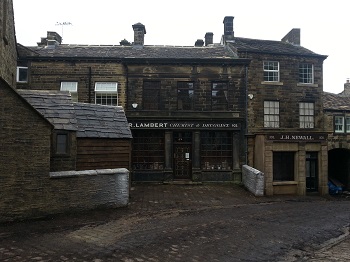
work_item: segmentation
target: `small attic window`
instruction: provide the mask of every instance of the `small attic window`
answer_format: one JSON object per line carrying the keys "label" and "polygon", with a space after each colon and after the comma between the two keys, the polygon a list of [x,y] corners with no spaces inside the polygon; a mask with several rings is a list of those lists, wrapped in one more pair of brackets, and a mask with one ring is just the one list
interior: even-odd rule
{"label": "small attic window", "polygon": [[74,102],[78,102],[78,82],[61,82],[61,85],[60,90],[63,91],[69,91],[71,95],[71,97]]}
{"label": "small attic window", "polygon": [[95,102],[96,104],[107,105],[118,106],[118,96],[117,83],[115,82],[96,82],[95,85]]}
{"label": "small attic window", "polygon": [[28,81],[28,67],[17,67],[17,71],[16,80],[18,83],[27,83]]}

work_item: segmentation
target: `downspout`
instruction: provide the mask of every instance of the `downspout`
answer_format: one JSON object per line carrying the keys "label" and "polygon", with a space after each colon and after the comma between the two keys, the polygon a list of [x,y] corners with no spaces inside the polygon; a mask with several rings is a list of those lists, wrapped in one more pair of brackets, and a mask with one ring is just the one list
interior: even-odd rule
{"label": "downspout", "polygon": [[92,82],[92,71],[91,67],[89,67],[88,80],[88,102],[91,103],[91,96],[92,90],[91,92],[92,86],[91,87]]}
{"label": "downspout", "polygon": [[245,163],[247,166],[248,162],[248,67],[249,66],[245,65],[245,137],[244,141],[245,145],[244,144],[245,152]]}

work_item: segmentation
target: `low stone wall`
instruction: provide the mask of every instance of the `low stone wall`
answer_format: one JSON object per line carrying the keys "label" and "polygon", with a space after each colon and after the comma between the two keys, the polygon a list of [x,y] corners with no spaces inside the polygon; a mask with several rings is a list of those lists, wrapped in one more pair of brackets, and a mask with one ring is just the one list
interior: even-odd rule
{"label": "low stone wall", "polygon": [[32,176],[32,182],[27,184],[22,184],[22,191],[28,191],[25,198],[20,201],[17,199],[21,198],[22,192],[15,192],[13,197],[24,204],[13,205],[4,209],[0,215],[0,222],[44,217],[50,215],[62,213],[70,213],[101,208],[114,208],[127,206],[129,202],[129,171],[123,167],[116,169],[87,170],[83,171],[73,171],[51,172],[45,176]]}
{"label": "low stone wall", "polygon": [[256,196],[263,196],[264,194],[264,183],[265,185],[264,173],[258,170],[247,165],[243,165],[242,170],[242,181],[245,187]]}

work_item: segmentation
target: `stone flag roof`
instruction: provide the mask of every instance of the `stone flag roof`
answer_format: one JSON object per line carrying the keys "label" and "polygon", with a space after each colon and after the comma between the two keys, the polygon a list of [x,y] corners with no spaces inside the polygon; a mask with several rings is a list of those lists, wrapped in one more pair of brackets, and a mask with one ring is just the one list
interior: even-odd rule
{"label": "stone flag roof", "polygon": [[37,110],[48,120],[52,123],[55,129],[64,130],[78,131],[76,116],[75,118],[75,111],[71,97],[69,92],[54,91],[36,90],[24,90],[18,89],[17,92],[24,98]]}
{"label": "stone flag roof", "polygon": [[79,103],[74,103],[75,112],[78,124],[78,128],[77,137],[88,137],[111,138],[132,138],[131,130],[130,129],[123,108],[119,106],[106,106],[93,104]]}
{"label": "stone flag roof", "polygon": [[131,131],[122,107],[108,106],[92,104],[78,103],[72,102],[69,92],[36,90],[17,90],[20,95],[25,99],[53,125],[56,130],[68,130],[77,132],[77,137],[102,138],[132,138]]}
{"label": "stone flag roof", "polygon": [[346,111],[350,111],[350,97],[346,97],[338,94],[328,93],[329,92],[324,92],[323,95],[323,102],[324,110],[329,110]]}

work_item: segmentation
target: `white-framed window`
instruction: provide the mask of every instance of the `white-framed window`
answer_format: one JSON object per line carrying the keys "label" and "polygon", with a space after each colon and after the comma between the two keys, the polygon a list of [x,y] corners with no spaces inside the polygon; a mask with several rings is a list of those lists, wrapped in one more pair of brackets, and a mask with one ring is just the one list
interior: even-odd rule
{"label": "white-framed window", "polygon": [[264,101],[264,127],[271,128],[279,128],[279,101]]}
{"label": "white-framed window", "polygon": [[335,115],[337,116],[334,116],[334,132],[337,133],[350,133],[350,116],[339,115]]}
{"label": "white-framed window", "polygon": [[68,82],[64,81],[66,82],[61,82],[61,85],[60,90],[63,91],[69,91],[71,95],[72,99],[74,102],[78,102],[78,82]]}
{"label": "white-framed window", "polygon": [[279,62],[277,61],[265,61],[263,62],[264,80],[266,82],[279,82]]}
{"label": "white-framed window", "polygon": [[17,68],[16,81],[19,83],[27,83],[28,81],[28,67],[24,67],[18,66]]}
{"label": "white-framed window", "polygon": [[117,106],[118,104],[118,100],[117,83],[115,82],[96,82],[95,85],[95,102],[96,104]]}
{"label": "white-framed window", "polygon": [[300,104],[299,102],[299,118],[300,128],[314,128],[314,103],[305,102],[301,102]]}
{"label": "white-framed window", "polygon": [[313,64],[303,63],[301,64],[299,64],[299,83],[312,84],[314,83],[314,75]]}

